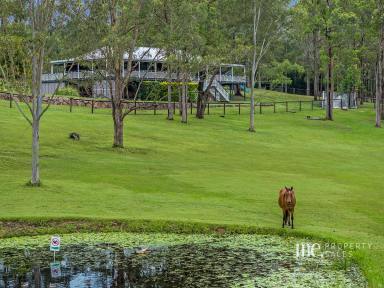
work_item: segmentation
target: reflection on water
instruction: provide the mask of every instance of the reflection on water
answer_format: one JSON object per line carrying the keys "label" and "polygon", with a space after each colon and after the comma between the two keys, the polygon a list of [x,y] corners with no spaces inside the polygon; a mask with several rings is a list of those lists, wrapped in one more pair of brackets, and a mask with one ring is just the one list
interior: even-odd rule
{"label": "reflection on water", "polygon": [[161,247],[152,247],[148,250],[123,248],[117,245],[79,246],[72,246],[66,247],[56,256],[56,262],[53,262],[52,253],[43,249],[21,250],[0,250],[0,287],[154,287],[158,288],[167,287],[229,287],[244,277],[262,277],[281,266],[288,267],[292,264],[282,260],[271,261],[264,258],[255,250],[240,248],[219,247],[210,243]]}

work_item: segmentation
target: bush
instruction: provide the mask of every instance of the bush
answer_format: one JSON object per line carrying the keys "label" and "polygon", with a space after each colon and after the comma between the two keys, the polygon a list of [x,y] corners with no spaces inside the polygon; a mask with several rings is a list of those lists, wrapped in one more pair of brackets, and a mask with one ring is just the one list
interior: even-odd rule
{"label": "bush", "polygon": [[79,91],[75,88],[71,86],[66,86],[68,87],[59,88],[56,94],[56,95],[61,96],[74,97],[78,97],[80,96]]}
{"label": "bush", "polygon": [[[168,96],[168,86],[169,82],[148,81],[144,81],[141,86],[138,95],[138,99],[142,100],[153,101],[166,101]],[[197,97],[198,88],[198,84],[190,82],[188,84],[189,100],[196,101]],[[180,92],[179,91],[181,83],[171,82],[172,88],[172,101],[179,101],[179,96]]]}

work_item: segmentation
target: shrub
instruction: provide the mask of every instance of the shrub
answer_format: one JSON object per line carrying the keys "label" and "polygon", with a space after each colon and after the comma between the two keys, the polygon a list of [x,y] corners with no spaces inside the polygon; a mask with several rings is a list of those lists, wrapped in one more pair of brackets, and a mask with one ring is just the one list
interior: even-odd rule
{"label": "shrub", "polygon": [[56,94],[56,95],[61,96],[74,97],[78,97],[80,96],[79,91],[75,88],[71,86],[66,86],[68,87],[59,88]]}

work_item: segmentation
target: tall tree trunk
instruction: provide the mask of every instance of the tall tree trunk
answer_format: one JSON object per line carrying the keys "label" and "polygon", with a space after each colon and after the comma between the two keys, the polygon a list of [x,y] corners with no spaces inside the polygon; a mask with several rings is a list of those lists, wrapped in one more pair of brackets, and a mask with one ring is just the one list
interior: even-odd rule
{"label": "tall tree trunk", "polygon": [[262,89],[261,74],[259,70],[258,77],[258,88],[261,89]]}
{"label": "tall tree trunk", "polygon": [[[169,82],[168,85],[167,89],[168,89],[167,93],[168,99],[168,112],[167,119],[169,120],[173,120],[174,118],[174,114],[172,102],[172,87],[171,82]],[[169,76],[169,81],[170,81],[170,77]]]}
{"label": "tall tree trunk", "polygon": [[42,73],[44,60],[44,48],[39,48],[32,57],[32,157],[31,161],[32,167],[31,179],[30,184],[33,186],[39,186],[40,184],[39,156],[39,143],[40,121],[42,110],[41,80]]}
{"label": "tall tree trunk", "polygon": [[257,69],[256,64],[257,66],[257,33],[258,25],[261,13],[261,8],[257,9],[257,3],[255,0],[253,3],[253,9],[254,15],[253,22],[253,57],[252,61],[251,82],[251,86],[250,107],[250,120],[249,131],[251,132],[255,132],[255,98],[254,94],[255,80]]}
{"label": "tall tree trunk", "polygon": [[187,112],[188,114],[188,109],[187,105],[188,105],[187,99],[188,87],[186,81],[186,79],[183,79],[182,88],[182,98],[181,96],[182,104],[181,102],[182,110],[181,108],[182,113],[182,117],[181,122],[183,123],[187,123],[187,119],[188,117]]}
{"label": "tall tree trunk", "polygon": [[313,64],[313,70],[314,76],[313,74],[314,80],[314,100],[318,100],[320,94],[319,90],[320,91],[319,87],[320,83],[319,78],[319,54],[318,43],[319,31],[316,31],[316,29],[313,33],[313,55],[314,59]]}
{"label": "tall tree trunk", "polygon": [[307,71],[306,76],[306,87],[307,85],[306,90],[306,95],[309,96],[310,96],[310,86],[311,88],[310,83],[310,78],[309,71]]}
{"label": "tall tree trunk", "polygon": [[379,51],[377,61],[376,82],[376,127],[381,127],[381,121],[383,117],[383,109],[382,105],[384,88],[384,71],[383,73],[384,67],[384,23],[382,23],[380,29],[380,36]]}
{"label": "tall tree trunk", "polygon": [[124,146],[124,126],[123,113],[122,109],[121,104],[117,104],[115,108],[114,106],[112,110],[113,112],[114,132],[114,136],[113,147],[116,148],[123,148]]}
{"label": "tall tree trunk", "polygon": [[334,89],[333,68],[333,48],[331,42],[329,29],[327,29],[326,32],[326,37],[328,41],[328,87],[327,96],[326,115],[326,119],[329,120],[333,120],[333,99]]}
{"label": "tall tree trunk", "polygon": [[[114,67],[115,79],[114,85],[114,89],[110,89],[113,91],[112,98],[112,113],[114,125],[114,135],[113,148],[124,148],[124,128],[123,101],[122,103],[124,87],[123,83],[121,67],[122,65],[120,59],[123,57],[117,57],[115,61]],[[110,85],[113,85],[112,81]]]}
{"label": "tall tree trunk", "polygon": [[206,105],[207,98],[206,91],[204,91],[204,81],[199,81],[198,88],[197,108],[196,111],[196,118],[200,119],[204,119],[204,117]]}
{"label": "tall tree trunk", "polygon": [[255,77],[255,64],[253,64],[252,67],[251,87],[250,106],[250,122],[249,131],[251,132],[255,132],[255,97],[254,93]]}

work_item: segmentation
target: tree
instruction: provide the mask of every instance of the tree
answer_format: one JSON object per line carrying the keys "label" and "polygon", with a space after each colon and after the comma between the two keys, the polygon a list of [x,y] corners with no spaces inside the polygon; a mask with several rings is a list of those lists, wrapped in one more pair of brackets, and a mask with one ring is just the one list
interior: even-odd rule
{"label": "tree", "polygon": [[[47,106],[43,108],[43,96],[41,92],[42,74],[45,60],[50,51],[55,39],[55,32],[64,25],[63,16],[67,8],[67,1],[58,2],[54,0],[29,0],[27,1],[21,1],[7,2],[13,4],[14,10],[10,10],[8,17],[3,18],[11,21],[7,22],[7,28],[2,32],[9,32],[12,26],[17,26],[12,36],[8,35],[8,39],[19,39],[15,42],[23,43],[26,47],[17,49],[18,54],[9,51],[15,47],[8,47],[8,56],[10,60],[10,66],[3,65],[1,70],[3,78],[14,90],[31,93],[30,97],[21,99],[28,108],[29,114],[23,109],[18,101],[20,98],[14,98],[16,104],[24,119],[32,126],[32,169],[30,185],[35,186],[39,186],[41,181],[39,163],[40,145],[39,141],[40,133],[40,122],[42,117],[49,107],[49,100]],[[14,67],[16,63],[15,60],[18,60],[18,66]]]}
{"label": "tree", "polygon": [[376,127],[381,127],[381,120],[383,116],[382,104],[384,97],[384,38],[384,3],[379,0],[376,1],[377,9],[377,17],[379,36],[378,38],[379,40],[377,61],[376,78]]}
{"label": "tree", "polygon": [[[283,13],[286,13],[285,8],[288,3],[285,1],[273,1],[273,5],[270,1],[254,0],[253,3],[252,14],[253,18],[252,25],[252,42],[251,49],[252,53],[251,78],[251,89],[250,112],[250,119],[249,132],[255,132],[255,101],[254,88],[259,65],[269,48],[276,35],[280,32],[280,28],[283,24],[283,20],[286,15]],[[275,35],[272,31],[275,31]]]}
{"label": "tree", "polygon": [[[149,49],[141,51],[140,55],[134,55],[138,44],[145,41],[150,27],[153,8],[151,8],[151,1],[141,0],[123,1],[125,0],[95,0],[88,3],[89,7],[84,16],[86,20],[86,25],[83,37],[92,39],[99,49],[87,55],[86,58],[91,58],[96,64],[96,70],[102,81],[107,81],[112,104],[112,114],[114,129],[113,147],[120,148],[124,148],[124,118],[134,110],[125,108],[123,102],[124,96],[124,92],[127,88],[128,84],[132,81],[131,77],[132,73],[135,68],[134,58],[138,57],[141,59],[153,51]],[[159,57],[159,49],[156,54],[151,56]]]}

